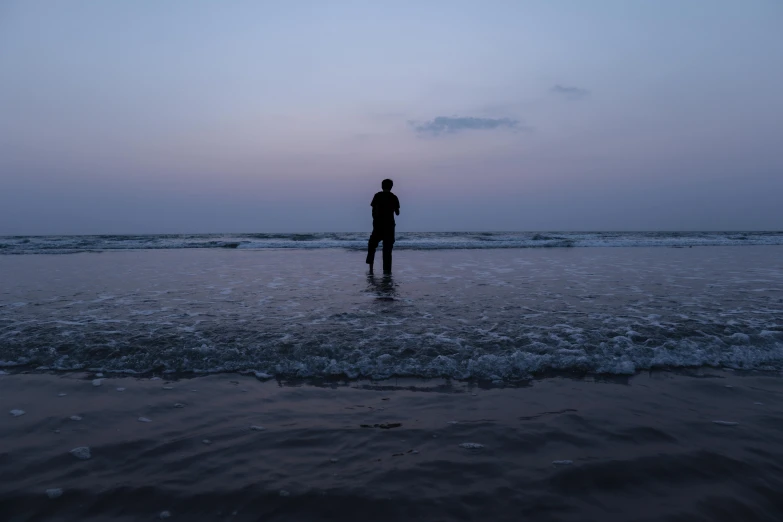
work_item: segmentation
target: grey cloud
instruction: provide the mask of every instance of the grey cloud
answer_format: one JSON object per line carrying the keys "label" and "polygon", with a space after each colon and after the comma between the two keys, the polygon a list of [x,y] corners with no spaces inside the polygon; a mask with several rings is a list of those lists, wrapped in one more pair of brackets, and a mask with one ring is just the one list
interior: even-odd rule
{"label": "grey cloud", "polygon": [[507,118],[487,118],[465,117],[454,117],[438,116],[431,120],[423,122],[409,121],[409,123],[417,133],[424,135],[437,135],[454,133],[465,130],[484,130],[505,129],[518,130],[525,129],[518,120]]}
{"label": "grey cloud", "polygon": [[590,94],[589,90],[577,87],[571,86],[564,86],[559,84],[552,87],[551,91],[557,94],[562,95],[570,99],[577,99],[585,97]]}

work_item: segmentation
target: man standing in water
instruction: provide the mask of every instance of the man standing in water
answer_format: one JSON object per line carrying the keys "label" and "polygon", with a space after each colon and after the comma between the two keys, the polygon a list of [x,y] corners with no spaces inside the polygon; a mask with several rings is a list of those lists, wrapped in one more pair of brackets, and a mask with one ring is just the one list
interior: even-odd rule
{"label": "man standing in water", "polygon": [[368,243],[368,253],[366,261],[369,266],[369,273],[372,274],[376,248],[383,241],[383,273],[391,273],[392,261],[392,250],[395,239],[395,225],[394,214],[399,215],[400,204],[398,198],[391,191],[393,184],[392,180],[386,178],[382,183],[382,192],[376,193],[371,203],[373,220],[373,230]]}

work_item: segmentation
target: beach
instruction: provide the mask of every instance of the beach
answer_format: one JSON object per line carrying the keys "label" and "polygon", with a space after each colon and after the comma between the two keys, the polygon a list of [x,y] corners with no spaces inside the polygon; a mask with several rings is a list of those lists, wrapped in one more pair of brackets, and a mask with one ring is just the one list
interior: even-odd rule
{"label": "beach", "polygon": [[783,391],[783,264],[778,246],[565,248],[413,251],[396,252],[393,276],[366,276],[362,252],[341,250],[133,250],[118,252],[0,256],[0,441],[0,519],[5,520],[439,520],[779,520],[783,515],[780,395]]}
{"label": "beach", "polygon": [[0,1],[0,453],[0,522],[513,522],[783,522],[783,73],[783,1],[731,2],[388,2]]}
{"label": "beach", "polygon": [[[441,380],[404,380],[340,382],[317,385],[292,382],[260,381],[253,376],[219,375],[187,379],[105,377],[95,387],[95,374],[7,375],[0,378],[0,401],[6,417],[0,425],[2,474],[0,510],[4,520],[154,520],[166,511],[173,520],[531,520],[775,520],[781,518],[781,398],[783,382],[779,377],[710,370],[681,373],[664,372],[617,378],[548,378],[504,388]],[[90,459],[79,460],[70,451],[81,446],[90,448]],[[61,496],[49,499],[47,491],[62,490]],[[11,409],[26,411],[18,417],[7,416]]]}

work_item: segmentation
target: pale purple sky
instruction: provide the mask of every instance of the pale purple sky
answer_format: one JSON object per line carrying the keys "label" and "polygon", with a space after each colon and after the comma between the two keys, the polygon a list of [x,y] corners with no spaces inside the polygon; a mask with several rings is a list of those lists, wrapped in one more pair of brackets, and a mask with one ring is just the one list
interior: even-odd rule
{"label": "pale purple sky", "polygon": [[127,2],[4,0],[0,10],[0,234],[348,231],[370,230],[369,202],[384,177],[392,177],[402,208],[397,230],[656,230],[783,229],[783,3],[779,0],[738,0],[342,1],[254,1],[136,0]]}

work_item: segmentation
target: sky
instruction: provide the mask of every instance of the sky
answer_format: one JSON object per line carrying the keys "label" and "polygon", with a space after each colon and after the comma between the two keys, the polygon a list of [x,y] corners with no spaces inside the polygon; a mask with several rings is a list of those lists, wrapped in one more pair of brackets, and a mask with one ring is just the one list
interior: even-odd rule
{"label": "sky", "polygon": [[384,178],[391,178],[402,206],[397,231],[782,230],[783,214],[783,3],[779,0],[473,0],[308,1],[94,0],[1,0],[0,5],[0,235],[166,233],[370,231],[370,201]]}

